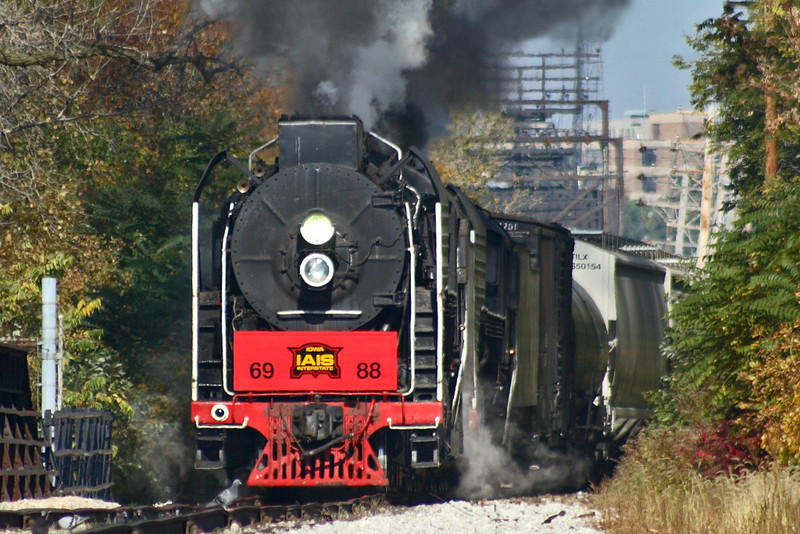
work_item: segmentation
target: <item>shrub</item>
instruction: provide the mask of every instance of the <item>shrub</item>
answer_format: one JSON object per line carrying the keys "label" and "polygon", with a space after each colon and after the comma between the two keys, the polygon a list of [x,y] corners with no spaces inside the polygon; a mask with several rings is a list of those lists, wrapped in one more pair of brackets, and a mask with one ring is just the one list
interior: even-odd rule
{"label": "shrub", "polygon": [[744,437],[732,431],[726,423],[721,423],[714,431],[706,430],[700,431],[688,448],[679,450],[697,472],[707,477],[713,477],[721,475],[742,474],[746,471],[755,469],[761,462],[761,455],[758,438],[752,437]]}

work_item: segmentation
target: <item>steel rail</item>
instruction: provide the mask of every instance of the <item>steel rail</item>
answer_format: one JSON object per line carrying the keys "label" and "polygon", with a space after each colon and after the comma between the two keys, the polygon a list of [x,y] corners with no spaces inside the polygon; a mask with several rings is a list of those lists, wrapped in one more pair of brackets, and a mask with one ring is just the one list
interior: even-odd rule
{"label": "steel rail", "polygon": [[45,534],[49,529],[73,529],[81,524],[83,534],[196,534],[230,527],[236,523],[241,527],[283,522],[295,522],[320,519],[330,520],[345,516],[351,518],[380,508],[388,503],[385,494],[375,494],[337,502],[311,502],[287,505],[263,504],[258,497],[242,498],[229,507],[208,507],[185,505],[126,507],[111,509],[28,509],[12,511],[0,511],[0,530],[11,529],[23,529]]}

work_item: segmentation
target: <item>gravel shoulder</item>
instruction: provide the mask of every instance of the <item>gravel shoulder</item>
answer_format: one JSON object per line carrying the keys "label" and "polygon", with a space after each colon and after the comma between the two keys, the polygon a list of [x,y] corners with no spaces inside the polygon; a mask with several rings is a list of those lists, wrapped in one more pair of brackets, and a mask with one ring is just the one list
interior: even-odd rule
{"label": "gravel shoulder", "polygon": [[[482,534],[489,533],[512,534],[539,533],[584,534],[605,534],[597,525],[600,519],[599,512],[590,508],[586,494],[576,494],[469,501],[465,500],[452,500],[439,503],[410,506],[388,506],[355,519],[342,519],[325,522],[314,521],[301,523],[292,522],[242,527],[236,525],[224,530],[222,534],[235,534],[268,532],[302,534],[339,534],[343,532],[368,532],[372,534],[426,534],[452,532],[459,534]],[[117,503],[69,497],[0,503],[0,510],[27,509],[69,509],[118,507]],[[53,533],[70,531],[53,529]],[[3,531],[11,534],[15,531]]]}
{"label": "gravel shoulder", "polygon": [[472,501],[455,500],[446,502],[405,507],[392,506],[373,515],[349,521],[338,520],[324,523],[308,523],[301,525],[275,525],[263,530],[246,528],[247,532],[267,532],[307,534],[338,534],[342,532],[368,532],[372,534],[397,534],[404,532],[419,534],[450,532],[461,534],[507,533],[512,534],[537,533],[604,534],[596,525],[599,521],[599,513],[588,506],[584,495],[572,495]]}

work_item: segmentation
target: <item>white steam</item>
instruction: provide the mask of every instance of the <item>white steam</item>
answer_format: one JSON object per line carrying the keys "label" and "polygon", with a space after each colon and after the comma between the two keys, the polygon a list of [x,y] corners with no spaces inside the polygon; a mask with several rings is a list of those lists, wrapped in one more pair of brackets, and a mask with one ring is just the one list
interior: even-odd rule
{"label": "white steam", "polygon": [[421,67],[427,59],[427,41],[432,34],[428,15],[432,0],[407,0],[395,1],[383,0],[385,16],[379,20],[377,31],[379,39],[357,50],[350,78],[352,84],[346,99],[348,109],[364,120],[367,127],[377,121],[382,113],[395,105],[402,105],[405,99],[406,80],[403,73],[410,69]]}
{"label": "white steam", "polygon": [[465,453],[460,466],[460,481],[455,493],[464,498],[474,499],[483,498],[493,498],[512,495],[529,495],[535,493],[579,488],[588,482],[590,464],[588,458],[549,449],[541,445],[531,445],[532,461],[521,463],[520,458],[516,458],[504,447],[495,443],[492,438],[492,432],[486,428],[480,427],[473,431],[465,431],[464,442]]}
{"label": "white steam", "polygon": [[340,99],[340,91],[332,80],[324,80],[317,85],[313,92],[314,104],[317,109],[328,110],[334,109]]}

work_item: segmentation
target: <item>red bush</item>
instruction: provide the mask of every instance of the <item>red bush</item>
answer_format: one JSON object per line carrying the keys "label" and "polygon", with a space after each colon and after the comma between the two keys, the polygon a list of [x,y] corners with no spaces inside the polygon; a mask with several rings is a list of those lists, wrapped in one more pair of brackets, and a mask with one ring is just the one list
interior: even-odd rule
{"label": "red bush", "polygon": [[680,452],[684,454],[685,460],[705,476],[712,477],[722,475],[739,474],[744,471],[755,469],[759,464],[762,456],[759,439],[755,437],[738,435],[729,428],[727,424],[722,423],[713,431],[702,431],[694,442],[692,449],[681,447]]}

